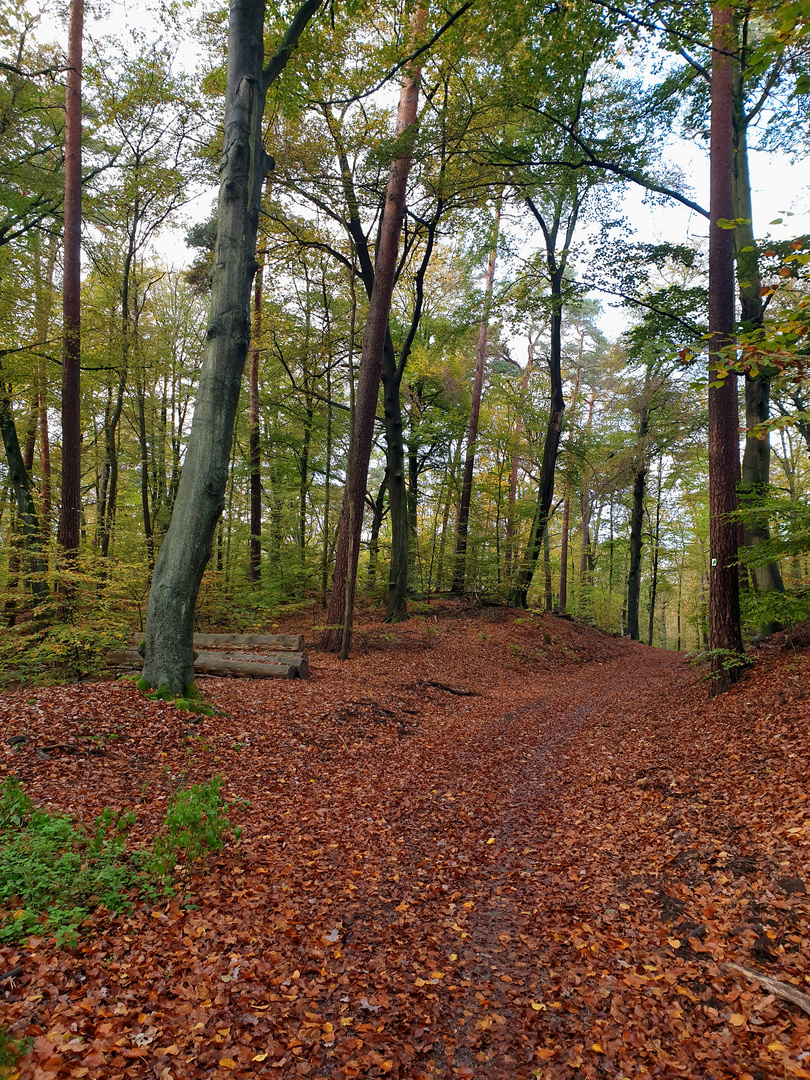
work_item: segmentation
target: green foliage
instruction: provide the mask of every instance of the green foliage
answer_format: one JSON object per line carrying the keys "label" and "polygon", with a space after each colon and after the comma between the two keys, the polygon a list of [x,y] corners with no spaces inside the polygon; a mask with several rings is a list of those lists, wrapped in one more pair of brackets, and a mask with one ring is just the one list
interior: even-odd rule
{"label": "green foliage", "polygon": [[48,604],[38,607],[36,621],[22,621],[0,632],[0,687],[10,683],[43,684],[61,681],[76,681],[102,675],[106,670],[106,654],[112,648],[121,646],[130,635],[133,620],[139,611],[143,596],[144,567],[138,563],[126,564],[105,560],[93,555],[84,555],[72,565],[60,569],[61,596],[54,594]]}
{"label": "green foliage", "polygon": [[168,807],[162,831],[146,849],[128,848],[128,835],[135,821],[134,812],[117,813],[106,807],[89,829],[65,815],[36,808],[15,777],[7,777],[0,788],[0,903],[7,908],[0,922],[0,940],[19,940],[44,929],[54,934],[60,943],[76,941],[82,922],[99,906],[113,912],[128,910],[136,897],[154,898],[162,892],[172,892],[172,881],[178,862],[189,863],[222,848],[229,834],[240,835],[227,819],[227,806],[220,794],[224,779],[217,775],[209,781],[175,793]]}
{"label": "green foliage", "polygon": [[219,794],[225,779],[220,775],[215,775],[209,782],[178,791],[172,798],[167,811],[163,832],[156,838],[145,862],[151,873],[165,878],[171,875],[177,863],[181,861],[191,862],[201,857],[205,852],[221,850],[230,830],[237,839],[241,831],[232,827],[227,817],[227,805]]}

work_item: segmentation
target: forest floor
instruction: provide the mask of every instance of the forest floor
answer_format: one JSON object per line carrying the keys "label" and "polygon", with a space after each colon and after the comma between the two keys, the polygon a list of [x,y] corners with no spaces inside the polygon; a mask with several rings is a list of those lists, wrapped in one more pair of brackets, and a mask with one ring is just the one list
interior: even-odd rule
{"label": "forest floor", "polygon": [[[195,906],[138,904],[129,916],[92,915],[79,946],[60,948],[47,936],[0,948],[0,973],[22,966],[14,985],[0,981],[0,1023],[36,1041],[19,1068],[24,1080],[73,1077],[184,1080],[201,1077],[426,1078],[738,1077],[744,1079],[810,1077],[810,1015],[722,964],[743,964],[810,993],[810,649],[769,644],[737,687],[709,702],[706,685],[684,656],[613,638],[572,621],[495,609],[466,613],[448,605],[395,628],[364,620],[347,663],[311,648],[309,681],[203,680],[204,694],[225,713],[194,725],[171,705],[143,699],[130,682],[112,681],[0,694],[0,762],[39,803],[90,820],[105,806],[137,810],[136,839],[152,835],[176,786],[224,774],[228,799],[248,799],[231,812],[244,834],[191,871],[185,885]],[[105,753],[40,758],[37,745],[92,739]],[[5,740],[30,735],[31,744],[14,753]]]}

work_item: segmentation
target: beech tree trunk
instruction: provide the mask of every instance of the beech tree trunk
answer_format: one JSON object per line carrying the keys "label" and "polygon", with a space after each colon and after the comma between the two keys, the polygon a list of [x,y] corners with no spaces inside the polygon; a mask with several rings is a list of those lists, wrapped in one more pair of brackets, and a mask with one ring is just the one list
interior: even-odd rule
{"label": "beech tree trunk", "polygon": [[62,434],[62,482],[58,539],[62,550],[70,556],[78,552],[80,538],[81,482],[80,354],[81,350],[80,328],[82,162],[82,70],[83,0],[72,0],[70,12],[65,109],[64,224],[63,303],[63,350],[61,418]]}
{"label": "beech tree trunk", "polygon": [[562,251],[558,256],[557,243],[561,222],[563,202],[562,196],[554,209],[554,218],[549,224],[530,198],[525,200],[542,230],[545,242],[551,307],[550,330],[549,370],[551,389],[548,420],[542,460],[538,498],[527,548],[509,597],[510,603],[518,607],[525,608],[536,565],[543,546],[553,499],[556,465],[559,449],[565,405],[561,372],[563,284],[567,259],[576,226],[580,204],[579,196],[575,194],[565,231]]}
{"label": "beech tree trunk", "polygon": [[42,539],[30,477],[24,463],[12,410],[10,388],[0,383],[0,429],[8,466],[8,473],[15,495],[19,520],[21,525],[25,544],[30,557],[30,567],[32,572],[31,587],[35,606],[47,598],[48,593],[47,576],[47,561],[42,550]]}
{"label": "beech tree trunk", "polygon": [[639,612],[643,516],[647,469],[646,450],[646,439],[649,421],[646,403],[642,413],[639,430],[639,441],[640,455],[634,480],[630,527],[630,558],[627,582],[627,613],[626,617],[627,633],[632,640],[639,640]]}
{"label": "beech tree trunk", "polygon": [[484,303],[477,348],[475,376],[472,399],[457,525],[454,572],[452,592],[459,595],[463,593],[465,584],[468,528],[475,454],[485,370],[489,317],[492,299],[501,209],[500,198],[496,205],[491,250],[485,278]]}
{"label": "beech tree trunk", "polygon": [[[421,68],[412,65],[403,79],[396,128],[397,145],[404,150],[390,165],[367,323],[363,339],[356,394],[350,461],[341,514],[334,575],[327,617],[327,627],[322,642],[324,649],[346,651],[350,645],[352,617],[368,472],[386,339],[405,205],[406,189],[417,126],[417,112]],[[423,33],[427,12],[426,3],[422,0],[413,12],[410,34],[414,40]]]}
{"label": "beech tree trunk", "polygon": [[262,311],[262,286],[263,282],[262,265],[257,268],[254,291],[253,322],[253,332],[249,378],[249,467],[250,503],[249,581],[255,586],[259,584],[261,576],[261,533],[262,525],[259,416],[258,381]]}
{"label": "beech tree trunk", "polygon": [[[741,320],[746,332],[762,326],[764,314],[757,248],[752,221],[752,205],[747,140],[748,117],[745,112],[742,59],[734,65],[733,124],[733,217],[739,223],[733,231],[737,279],[741,306]],[[743,521],[743,536],[746,546],[755,547],[771,540],[767,515],[755,511],[767,492],[770,481],[770,438],[760,439],[753,431],[768,420],[770,411],[770,380],[761,374],[754,376],[746,374],[744,378],[746,432],[742,464],[742,481],[740,490],[747,513]],[[754,587],[759,591],[785,591],[778,564],[773,561],[753,569]],[[771,633],[779,628],[776,622],[763,625],[763,633]]]}
{"label": "beech tree trunk", "polygon": [[734,243],[731,230],[720,228],[717,221],[734,217],[732,189],[733,159],[732,107],[734,74],[732,52],[734,41],[732,8],[714,5],[712,15],[711,186],[710,201],[709,308],[710,361],[708,399],[709,414],[708,433],[710,537],[709,637],[712,675],[710,684],[712,696],[724,691],[740,678],[744,657],[740,620],[737,525],[727,517],[737,509],[736,489],[739,478],[739,430],[736,374],[723,371],[724,352],[732,346],[734,326]]}
{"label": "beech tree trunk", "polygon": [[224,503],[235,416],[250,337],[250,291],[257,266],[255,252],[262,183],[271,163],[262,145],[262,121],[267,88],[280,73],[306,25],[317,10],[321,0],[309,0],[296,13],[275,56],[263,69],[264,0],[231,0],[223,152],[221,160],[217,242],[215,248],[206,347],[189,440],[171,522],[156,563],[148,604],[142,688],[151,686],[168,695],[196,694],[192,644],[195,603]]}

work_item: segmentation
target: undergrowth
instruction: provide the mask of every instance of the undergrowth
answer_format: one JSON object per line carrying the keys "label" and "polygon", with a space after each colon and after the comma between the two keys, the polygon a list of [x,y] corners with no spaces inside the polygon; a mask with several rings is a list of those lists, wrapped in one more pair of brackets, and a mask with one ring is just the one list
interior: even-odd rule
{"label": "undergrowth", "polygon": [[170,801],[163,826],[149,846],[132,849],[127,841],[136,816],[131,812],[118,814],[107,807],[89,828],[67,816],[36,807],[15,777],[7,777],[0,787],[0,941],[18,940],[43,931],[54,934],[59,944],[76,942],[80,927],[94,909],[102,907],[111,912],[129,911],[135,898],[155,899],[173,892],[178,870],[212,851],[221,850],[230,834],[240,835],[227,818],[228,805],[220,795],[223,778],[217,774],[209,782],[176,791]]}
{"label": "undergrowth", "polygon": [[20,1039],[13,1037],[5,1026],[0,1025],[0,1080],[13,1077],[17,1074],[17,1066],[20,1060],[28,1051],[33,1043],[33,1038],[28,1037]]}

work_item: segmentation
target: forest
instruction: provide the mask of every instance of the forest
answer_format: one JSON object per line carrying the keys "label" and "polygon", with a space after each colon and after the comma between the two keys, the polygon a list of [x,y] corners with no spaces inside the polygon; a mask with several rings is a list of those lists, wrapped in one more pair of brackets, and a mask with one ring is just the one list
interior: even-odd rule
{"label": "forest", "polygon": [[[79,67],[71,66],[41,12],[11,3],[3,11],[2,422],[5,455],[0,528],[5,619],[1,670],[12,681],[61,667],[73,678],[99,671],[107,648],[144,625],[148,597],[183,592],[199,628],[260,630],[281,611],[321,605],[324,641],[339,649],[353,590],[397,623],[416,605],[449,595],[566,612],[604,629],[665,648],[740,654],[740,632],[711,634],[712,567],[737,588],[747,637],[806,617],[808,421],[805,400],[805,246],[775,196],[752,189],[749,159],[801,160],[807,145],[805,11],[800,3],[734,4],[722,28],[717,9],[691,4],[611,5],[589,0],[502,10],[493,2],[448,8],[316,4],[295,11],[272,7],[235,32],[272,59],[254,136],[261,144],[249,183],[258,208],[255,251],[238,253],[252,323],[229,349],[215,308],[218,270],[238,256],[206,194],[229,185],[222,166],[226,18],[220,8],[146,8],[123,29],[90,9],[78,23]],[[720,79],[711,70],[726,56],[730,121],[728,209],[712,226],[737,268],[726,344],[712,353],[711,293],[709,190],[700,190]],[[730,435],[713,474],[731,490],[720,511],[710,510],[711,398],[739,396],[738,447]],[[244,383],[236,401],[202,400],[205,345],[218,340],[225,365],[213,380]],[[65,67],[80,72],[81,115],[70,151]],[[188,580],[165,583],[160,557],[174,511],[177,542],[162,562],[195,566]],[[193,441],[194,418],[219,444],[217,464]],[[717,559],[709,522],[720,522],[735,550]],[[175,506],[183,475],[190,472],[187,500],[204,519]],[[648,215],[639,233],[626,199],[633,191]],[[730,50],[711,46],[722,30]]]}
{"label": "forest", "polygon": [[516,0],[382,0],[246,0],[131,4],[0,0],[0,590],[0,1080],[224,1080],[228,1077],[394,1080],[777,1080],[810,1078],[810,691],[808,300],[809,237],[802,230],[810,73],[808,0]]}

